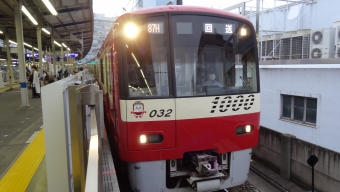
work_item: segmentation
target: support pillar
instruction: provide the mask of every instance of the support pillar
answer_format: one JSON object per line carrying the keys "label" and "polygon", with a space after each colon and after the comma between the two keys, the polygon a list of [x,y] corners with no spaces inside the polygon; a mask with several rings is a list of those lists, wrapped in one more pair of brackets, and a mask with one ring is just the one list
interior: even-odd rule
{"label": "support pillar", "polygon": [[61,62],[63,74],[65,73],[65,68],[64,57],[64,53],[63,48],[64,48],[62,45],[61,50],[61,56],[62,64]]}
{"label": "support pillar", "polygon": [[51,71],[52,69],[50,67],[51,62],[51,58],[50,51],[51,49],[46,47],[47,57],[48,58],[49,58],[47,62],[47,70],[49,74],[49,75],[53,75]]}
{"label": "support pillar", "polygon": [[284,178],[288,180],[290,180],[291,166],[291,158],[292,154],[291,153],[292,149],[292,145],[291,143],[292,137],[294,138],[295,136],[288,134],[281,134],[281,155],[280,160],[280,175]]}
{"label": "support pillar", "polygon": [[22,14],[21,10],[22,4],[23,3],[19,2],[19,5],[14,5],[15,21],[16,33],[17,43],[17,47],[19,63],[19,76],[21,92],[21,98],[22,106],[29,106],[28,97],[27,85],[26,78],[25,58],[24,55],[23,36],[22,18]]}
{"label": "support pillar", "polygon": [[57,69],[56,64],[55,51],[54,36],[54,30],[52,27],[51,36],[51,40],[52,50],[51,57],[51,61],[53,68],[53,75],[56,79],[57,70],[56,72]]}
{"label": "support pillar", "polygon": [[12,64],[12,59],[10,53],[9,41],[9,37],[8,32],[6,32],[5,37],[5,45],[7,49],[7,62],[8,76],[9,86],[11,90],[13,86],[14,77],[13,75]]}
{"label": "support pillar", "polygon": [[[261,45],[260,47],[259,40],[259,16],[260,12],[259,14],[260,10],[260,0],[256,0],[256,37],[259,49],[258,47],[258,54],[259,58],[258,56],[259,60],[262,56],[261,49],[262,51],[262,47]],[[262,43],[260,44],[262,45]]]}
{"label": "support pillar", "polygon": [[[34,45],[33,41],[31,42],[32,48],[31,46],[32,50],[31,48],[32,55],[31,59],[32,63],[32,65],[35,65],[35,56],[34,58],[35,54],[34,56],[35,52],[34,48],[33,44]],[[38,67],[37,64],[36,66]],[[39,66],[40,68],[40,65]]]}
{"label": "support pillar", "polygon": [[39,26],[37,28],[37,38],[38,48],[39,62],[39,66],[40,66],[39,70],[40,78],[41,76],[40,80],[43,81],[43,64],[42,57],[43,59],[42,45],[41,34],[42,28],[43,27]]}
{"label": "support pillar", "polygon": [[69,51],[70,50],[66,49],[66,63],[69,67],[70,62],[69,64]]}

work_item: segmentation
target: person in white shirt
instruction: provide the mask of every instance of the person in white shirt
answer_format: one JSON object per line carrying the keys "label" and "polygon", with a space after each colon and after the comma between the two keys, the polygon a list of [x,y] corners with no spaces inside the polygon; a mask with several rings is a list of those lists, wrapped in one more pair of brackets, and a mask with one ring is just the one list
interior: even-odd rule
{"label": "person in white shirt", "polygon": [[223,85],[219,82],[215,80],[216,76],[214,73],[210,73],[208,77],[208,80],[204,82],[202,86],[214,86],[223,87]]}
{"label": "person in white shirt", "polygon": [[30,68],[32,68],[33,77],[32,88],[32,98],[40,98],[40,82],[38,74],[38,70],[36,66],[34,65]]}
{"label": "person in white shirt", "polygon": [[201,92],[205,92],[207,90],[204,90],[208,87],[213,87],[211,86],[217,87],[215,86],[219,87],[223,87],[222,83],[219,82],[215,80],[216,78],[215,71],[212,69],[208,71],[208,78],[202,85]]}

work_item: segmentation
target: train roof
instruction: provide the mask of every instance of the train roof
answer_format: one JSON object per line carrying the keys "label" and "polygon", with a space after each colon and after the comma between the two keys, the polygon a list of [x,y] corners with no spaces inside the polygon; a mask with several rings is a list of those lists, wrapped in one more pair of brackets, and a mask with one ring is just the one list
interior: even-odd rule
{"label": "train roof", "polygon": [[218,9],[211,8],[205,7],[196,6],[176,5],[170,5],[168,6],[158,6],[149,8],[145,8],[129,12],[128,12],[121,16],[121,17],[125,17],[123,16],[126,15],[132,14],[130,15],[141,14],[157,13],[162,12],[191,12],[193,13],[202,12],[214,14],[225,15],[225,16],[237,18],[242,20],[246,20],[250,22],[251,24],[251,21],[246,17],[241,15]]}
{"label": "train roof", "polygon": [[[196,6],[176,5],[170,5],[166,6],[158,6],[149,8],[145,8],[136,10],[129,12],[126,13],[120,16],[115,22],[116,23],[120,21],[122,19],[130,15],[134,15],[147,14],[165,12],[177,12],[198,13],[198,12],[202,13],[202,12],[206,13],[222,15],[229,17],[231,17],[246,21],[250,23],[252,23],[248,18],[242,15],[233,13],[226,11],[218,9],[204,7]],[[98,56],[100,55],[108,40],[108,36],[112,36],[112,30],[110,30],[97,55]]]}

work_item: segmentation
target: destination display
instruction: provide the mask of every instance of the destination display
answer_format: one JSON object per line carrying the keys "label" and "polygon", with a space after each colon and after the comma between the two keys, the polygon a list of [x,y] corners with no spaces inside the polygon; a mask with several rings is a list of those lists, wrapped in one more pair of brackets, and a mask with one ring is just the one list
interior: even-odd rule
{"label": "destination display", "polygon": [[148,25],[147,24],[149,34],[164,34],[164,23],[162,22],[149,22]]}
{"label": "destination display", "polygon": [[232,34],[235,30],[235,25],[233,24],[211,23],[203,23],[203,29],[204,33],[209,34],[209,33],[212,34]]}

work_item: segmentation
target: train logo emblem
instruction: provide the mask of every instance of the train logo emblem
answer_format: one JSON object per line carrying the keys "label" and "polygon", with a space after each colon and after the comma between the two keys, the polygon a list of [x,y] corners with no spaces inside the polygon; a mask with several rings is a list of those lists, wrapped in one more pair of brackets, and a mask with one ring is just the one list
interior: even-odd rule
{"label": "train logo emblem", "polygon": [[137,118],[142,118],[143,114],[147,112],[144,109],[144,104],[140,102],[142,101],[136,101],[133,105],[133,111],[131,111],[131,115],[132,114]]}

